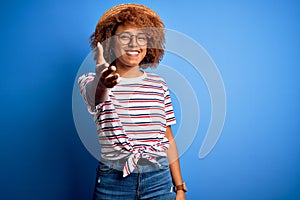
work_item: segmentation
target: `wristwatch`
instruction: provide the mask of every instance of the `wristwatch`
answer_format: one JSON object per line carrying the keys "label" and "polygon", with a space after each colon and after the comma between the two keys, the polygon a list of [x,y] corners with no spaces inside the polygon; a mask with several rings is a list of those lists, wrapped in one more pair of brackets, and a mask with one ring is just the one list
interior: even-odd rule
{"label": "wristwatch", "polygon": [[185,182],[184,182],[180,185],[174,186],[175,193],[176,192],[179,190],[184,190],[182,191],[187,192],[187,188]]}

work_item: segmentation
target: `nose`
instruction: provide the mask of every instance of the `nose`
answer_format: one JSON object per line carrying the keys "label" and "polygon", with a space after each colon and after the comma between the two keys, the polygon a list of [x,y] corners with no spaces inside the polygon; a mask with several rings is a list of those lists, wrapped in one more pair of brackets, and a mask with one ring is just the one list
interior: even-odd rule
{"label": "nose", "polygon": [[138,46],[137,41],[137,36],[133,35],[132,34],[130,41],[128,45],[131,47],[137,47]]}

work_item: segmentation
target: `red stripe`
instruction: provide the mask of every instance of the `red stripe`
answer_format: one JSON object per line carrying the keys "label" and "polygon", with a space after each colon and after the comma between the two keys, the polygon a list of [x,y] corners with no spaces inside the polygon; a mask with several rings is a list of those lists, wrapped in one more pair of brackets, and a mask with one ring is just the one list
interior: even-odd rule
{"label": "red stripe", "polygon": [[126,132],[129,136],[129,134],[134,135],[136,135],[145,134],[143,135],[152,134],[150,135],[155,134],[163,134],[163,135],[166,133],[159,131],[148,131],[147,133],[145,132],[140,131],[142,132],[132,132],[128,131]]}
{"label": "red stripe", "polygon": [[[131,108],[126,108],[118,106],[116,106],[116,109],[119,110],[128,110],[130,109],[132,111],[140,111],[138,110],[142,111],[145,110],[149,110],[149,107],[137,107],[133,108],[135,107]],[[164,107],[151,107],[151,110],[160,110],[164,111]]]}

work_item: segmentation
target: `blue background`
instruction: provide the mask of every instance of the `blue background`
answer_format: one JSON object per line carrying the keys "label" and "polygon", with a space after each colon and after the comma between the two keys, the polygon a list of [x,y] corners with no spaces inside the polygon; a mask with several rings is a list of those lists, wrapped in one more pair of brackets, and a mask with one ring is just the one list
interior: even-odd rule
{"label": "blue background", "polygon": [[[194,39],[205,48],[219,68],[225,85],[227,97],[227,113],[225,125],[221,137],[213,151],[202,160],[197,157],[209,120],[209,109],[203,108],[203,120],[194,143],[181,158],[183,176],[189,187],[188,198],[193,200],[236,199],[300,199],[300,163],[299,128],[300,67],[299,63],[300,5],[297,1],[196,1],[147,0],[130,2],[142,3],[157,11],[165,23],[166,27],[186,34]],[[1,127],[0,166],[1,174],[0,199],[76,200],[91,199],[97,161],[85,148],[77,135],[72,116],[72,90],[78,68],[90,51],[88,39],[102,13],[112,6],[126,1],[76,0],[28,1],[4,0],[1,4],[0,12],[1,38]],[[196,89],[198,84],[191,78],[192,83]]]}

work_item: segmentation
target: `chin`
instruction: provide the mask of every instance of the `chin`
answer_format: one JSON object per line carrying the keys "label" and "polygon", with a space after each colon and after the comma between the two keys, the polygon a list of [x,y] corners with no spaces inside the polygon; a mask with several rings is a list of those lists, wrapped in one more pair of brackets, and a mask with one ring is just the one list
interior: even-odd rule
{"label": "chin", "polygon": [[139,65],[141,61],[139,60],[133,60],[123,59],[119,59],[120,64],[125,65],[129,67],[134,67],[139,66]]}

